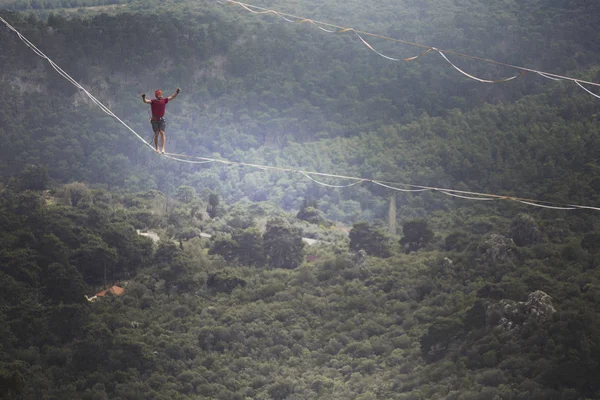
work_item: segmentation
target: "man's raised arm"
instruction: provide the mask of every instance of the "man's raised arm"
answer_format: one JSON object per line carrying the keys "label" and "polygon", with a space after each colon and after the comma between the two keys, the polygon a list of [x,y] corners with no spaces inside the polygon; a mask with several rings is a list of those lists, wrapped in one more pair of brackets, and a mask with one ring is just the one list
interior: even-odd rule
{"label": "man's raised arm", "polygon": [[168,97],[169,102],[170,101],[174,99],[179,94],[181,90],[180,88],[177,88],[175,92],[175,93]]}

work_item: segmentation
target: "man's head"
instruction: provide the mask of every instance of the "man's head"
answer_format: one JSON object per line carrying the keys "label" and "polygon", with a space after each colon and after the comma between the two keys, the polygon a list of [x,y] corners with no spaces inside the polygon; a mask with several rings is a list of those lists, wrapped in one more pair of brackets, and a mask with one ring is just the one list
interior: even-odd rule
{"label": "man's head", "polygon": [[156,90],[155,92],[155,96],[157,99],[161,99],[162,97],[162,91],[160,90]]}

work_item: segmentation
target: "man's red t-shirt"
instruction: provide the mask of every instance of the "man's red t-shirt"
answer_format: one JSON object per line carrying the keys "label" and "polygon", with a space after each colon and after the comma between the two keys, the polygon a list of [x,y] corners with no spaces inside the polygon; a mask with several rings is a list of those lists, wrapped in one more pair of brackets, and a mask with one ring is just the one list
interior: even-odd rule
{"label": "man's red t-shirt", "polygon": [[166,106],[169,100],[167,97],[160,99],[152,99],[151,101],[151,105],[152,119],[156,119],[164,117]]}

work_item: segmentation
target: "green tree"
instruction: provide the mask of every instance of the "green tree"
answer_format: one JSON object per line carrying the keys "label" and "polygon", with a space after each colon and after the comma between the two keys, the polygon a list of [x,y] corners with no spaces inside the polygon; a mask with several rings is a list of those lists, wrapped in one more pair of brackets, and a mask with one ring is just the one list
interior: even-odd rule
{"label": "green tree", "polygon": [[451,343],[457,339],[457,335],[462,332],[463,325],[460,321],[453,318],[439,318],[431,324],[424,335],[420,338],[420,347],[423,358],[429,361],[434,361],[443,357]]}
{"label": "green tree", "polygon": [[145,237],[138,235],[134,227],[128,223],[124,222],[115,222],[105,227],[102,231],[102,238],[110,247],[115,249],[117,256],[117,264],[114,272],[116,277],[121,277],[123,273],[128,274],[136,271],[146,263],[152,256],[152,244],[151,240]]}
{"label": "green tree", "polygon": [[51,263],[44,273],[44,285],[43,292],[53,303],[81,303],[85,302],[85,293],[86,287],[80,273],[73,267],[69,265],[66,266],[58,263]]}
{"label": "green tree", "polygon": [[19,175],[17,180],[18,184],[19,191],[30,190],[45,190],[49,182],[48,169],[46,166],[38,165],[27,165]]}
{"label": "green tree", "polygon": [[189,186],[180,186],[176,191],[176,195],[175,195],[177,200],[185,204],[188,204],[195,200],[196,196],[196,193],[194,188]]}
{"label": "green tree", "polygon": [[72,206],[77,206],[83,199],[86,203],[90,203],[92,198],[91,192],[88,188],[86,184],[81,182],[74,182],[69,184],[64,185],[62,189],[63,194],[62,195],[66,203]]}
{"label": "green tree", "polygon": [[230,293],[237,287],[245,287],[247,283],[246,280],[238,276],[232,269],[226,269],[209,275],[207,281],[207,287],[214,291],[219,292]]}
{"label": "green tree", "polygon": [[0,397],[5,398],[9,400],[18,400],[25,387],[25,381],[22,374],[16,370],[11,371],[6,369],[0,369]]}
{"label": "green tree", "polygon": [[215,239],[209,250],[209,255],[219,255],[228,262],[231,262],[236,259],[238,250],[238,245],[231,237],[222,236]]}
{"label": "green tree", "polygon": [[220,199],[218,194],[214,193],[210,193],[209,196],[209,203],[207,209],[208,214],[211,218],[215,218],[218,214],[219,210]]}
{"label": "green tree", "polygon": [[85,243],[78,248],[73,254],[71,259],[71,263],[76,266],[85,282],[96,285],[106,285],[110,279],[114,279],[114,273],[118,260],[118,256],[116,250],[108,245],[102,239],[92,237]]}
{"label": "green tree", "polygon": [[405,248],[407,252],[417,251],[425,246],[433,239],[434,235],[433,231],[429,227],[427,221],[420,219],[418,220],[408,221],[403,224],[403,236],[400,241],[400,244]]}
{"label": "green tree", "polygon": [[304,200],[302,206],[298,212],[296,216],[298,219],[306,221],[312,224],[323,225],[328,226],[331,224],[325,217],[324,213],[318,209],[318,205],[317,201],[312,201]]}
{"label": "green tree", "polygon": [[512,220],[509,231],[509,235],[517,246],[523,246],[535,244],[541,241],[541,235],[537,224],[534,218],[529,215],[524,214],[520,214]]}
{"label": "green tree", "polygon": [[381,228],[376,227],[364,221],[355,223],[349,233],[350,241],[349,248],[354,251],[364,250],[368,254],[373,256],[385,258],[391,256],[389,239]]}
{"label": "green tree", "polygon": [[192,290],[198,283],[191,277],[192,267],[192,263],[187,254],[172,242],[161,242],[157,250],[154,258],[154,262],[158,269],[160,278],[164,279],[167,290],[174,289],[185,291]]}
{"label": "green tree", "polygon": [[298,229],[291,226],[282,219],[273,219],[267,222],[266,230],[263,236],[265,256],[270,266],[274,268],[285,268],[292,269],[298,267],[302,261],[304,252],[304,245],[302,238]]}
{"label": "green tree", "polygon": [[596,233],[589,233],[585,235],[581,241],[581,247],[587,251],[591,254],[596,254],[600,248],[600,234]]}
{"label": "green tree", "polygon": [[264,265],[265,258],[264,257],[264,239],[258,228],[248,228],[243,230],[237,230],[232,233],[232,239],[237,245],[237,257],[240,264],[250,266],[260,266]]}

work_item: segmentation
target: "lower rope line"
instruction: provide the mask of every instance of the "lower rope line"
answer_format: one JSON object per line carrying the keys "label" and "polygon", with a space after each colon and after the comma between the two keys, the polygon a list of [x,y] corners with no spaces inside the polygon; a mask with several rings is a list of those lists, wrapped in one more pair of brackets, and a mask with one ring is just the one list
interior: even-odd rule
{"label": "lower rope line", "polygon": [[450,196],[469,200],[484,201],[496,200],[495,198],[487,197],[488,198],[482,197],[476,197],[466,196],[455,194],[441,190],[437,190],[440,192],[446,195]]}
{"label": "lower rope line", "polygon": [[588,89],[579,83],[579,81],[575,81],[575,82],[577,85],[588,93],[597,98],[600,99],[600,95],[598,95],[592,92]]}
{"label": "lower rope line", "polygon": [[374,183],[374,184],[394,190],[404,192],[419,192],[428,191],[433,190],[428,188],[422,189],[405,189],[399,188],[384,184],[380,182],[374,180],[370,180],[370,182]]}
{"label": "lower rope line", "polygon": [[301,170],[296,171],[300,173],[310,180],[318,184],[326,187],[335,188],[346,188],[354,186],[363,182],[365,180],[361,180],[347,185],[333,185],[318,181],[305,172]]}

